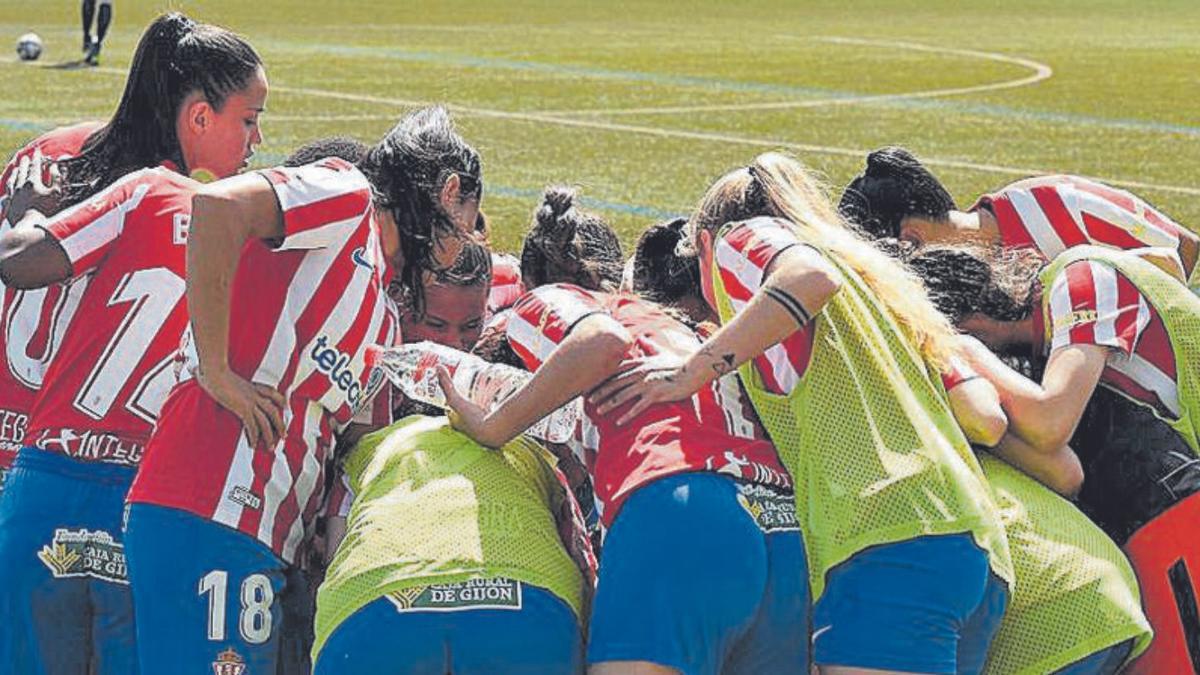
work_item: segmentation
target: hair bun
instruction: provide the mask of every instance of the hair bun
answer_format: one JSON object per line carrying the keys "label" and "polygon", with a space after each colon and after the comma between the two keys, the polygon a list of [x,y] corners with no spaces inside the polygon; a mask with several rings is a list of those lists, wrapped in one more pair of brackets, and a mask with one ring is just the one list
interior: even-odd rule
{"label": "hair bun", "polygon": [[553,186],[545,189],[541,205],[538,210],[537,217],[538,222],[544,226],[551,226],[574,206],[573,202],[576,197],[576,189],[564,186]]}
{"label": "hair bun", "polygon": [[909,166],[919,166],[920,162],[912,153],[903,147],[895,146],[887,146],[868,153],[864,175],[871,177],[880,177],[895,174],[898,167]]}

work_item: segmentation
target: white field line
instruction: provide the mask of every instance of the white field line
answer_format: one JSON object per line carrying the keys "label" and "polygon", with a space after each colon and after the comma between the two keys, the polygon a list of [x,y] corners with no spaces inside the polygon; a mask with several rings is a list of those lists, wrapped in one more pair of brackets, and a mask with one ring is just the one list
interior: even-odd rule
{"label": "white field line", "polygon": [[781,39],[812,40],[837,44],[854,44],[969,57],[1022,66],[1034,71],[1027,76],[998,82],[959,87],[887,94],[739,104],[718,104],[691,106],[679,106],[553,111],[542,111],[544,115],[565,116],[594,115],[598,116],[674,114],[715,111],[742,111],[792,109],[841,105],[854,105],[887,101],[930,98],[971,94],[1028,86],[1045,80],[1053,76],[1053,70],[1049,65],[1029,59],[984,51],[939,47],[907,42],[839,37],[821,37],[805,38],[797,36],[779,35]]}
{"label": "white field line", "polygon": [[[584,119],[573,119],[536,113],[514,112],[446,104],[447,109],[459,115],[514,121],[519,121],[620,133],[740,145],[765,148],[783,148],[808,153],[851,157],[865,160],[869,150],[745,137],[725,134],[669,129]],[[274,87],[275,91],[292,94],[406,107],[429,105],[430,101],[418,101],[306,88]],[[1055,171],[946,159],[923,157],[922,162],[928,165],[1021,177],[1051,173]],[[1159,184],[1103,177],[1093,179],[1115,186],[1139,189],[1148,189],[1196,196],[1200,196],[1200,188]]]}
{"label": "white field line", "polygon": [[[782,148],[809,153],[865,159],[869,150],[799,143],[768,139],[750,138],[724,134],[668,129],[591,120],[557,117],[536,113],[514,112],[445,104],[448,110],[460,115],[587,129],[609,132],[777,149]],[[393,98],[300,87],[272,86],[274,92],[407,108],[418,107],[435,103],[430,101]],[[1025,168],[938,158],[923,157],[922,162],[928,165],[1020,177],[1056,172],[1042,169]],[[1114,186],[1200,196],[1200,188],[1196,187],[1161,184],[1094,176],[1094,179]],[[126,75],[123,69],[99,67],[91,70],[108,73]]]}

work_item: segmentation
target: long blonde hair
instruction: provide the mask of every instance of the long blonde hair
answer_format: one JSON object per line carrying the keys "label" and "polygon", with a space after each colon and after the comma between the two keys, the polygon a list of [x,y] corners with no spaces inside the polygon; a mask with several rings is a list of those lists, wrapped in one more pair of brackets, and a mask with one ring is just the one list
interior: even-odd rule
{"label": "long blonde hair", "polygon": [[778,217],[789,221],[803,241],[812,244],[853,271],[884,306],[930,366],[943,371],[956,351],[954,329],[947,318],[933,305],[923,284],[905,265],[883,253],[840,216],[825,188],[799,160],[780,153],[770,152],[758,156],[750,166],[727,173],[709,188],[692,218],[692,236],[697,239],[701,228],[712,233],[725,224],[762,216]]}

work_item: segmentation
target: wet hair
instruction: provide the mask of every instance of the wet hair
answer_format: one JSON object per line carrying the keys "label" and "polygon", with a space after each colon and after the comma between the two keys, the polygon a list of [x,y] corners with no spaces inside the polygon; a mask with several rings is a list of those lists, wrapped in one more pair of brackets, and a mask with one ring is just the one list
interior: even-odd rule
{"label": "wet hair", "polygon": [[[466,242],[461,250],[453,265],[447,268],[435,270],[426,270],[422,280],[422,292],[426,284],[435,283],[463,287],[480,286],[490,284],[492,272],[492,260],[491,253],[486,246],[473,242]],[[419,315],[423,314],[425,308],[423,303],[419,305],[412,302],[413,291],[408,287],[394,278],[388,289],[388,293],[401,309]]]}
{"label": "wet hair", "polygon": [[545,189],[542,202],[534,213],[532,226],[524,240],[520,258],[522,279],[529,290],[549,283],[571,283],[589,290],[616,291],[620,285],[624,262],[619,239],[611,226],[599,215],[575,207],[576,191],[570,187],[558,186]]}
{"label": "wet hair", "polygon": [[794,232],[800,240],[813,246],[854,273],[889,312],[908,339],[917,347],[927,363],[940,370],[945,368],[957,351],[954,328],[930,301],[922,282],[902,264],[871,244],[860,231],[845,220],[833,204],[825,187],[801,161],[783,154],[770,152],[760,155],[747,167],[734,170],[717,180],[706,193],[689,224],[690,249],[698,249],[699,231],[704,230],[714,234],[727,223],[744,221],[759,217],[775,218]]}
{"label": "wet hair", "polygon": [[433,106],[409,112],[376,144],[357,165],[371,183],[375,207],[390,210],[396,222],[405,267],[397,275],[399,281],[411,290],[413,306],[419,310],[424,301],[421,289],[422,271],[436,269],[435,248],[438,238],[455,236],[456,227],[440,204],[442,189],[452,174],[460,178],[460,200],[481,199],[483,190],[482,167],[479,153],[458,134],[448,113],[443,107]]}
{"label": "wet hair", "polygon": [[689,297],[697,296],[700,285],[699,259],[694,255],[688,255],[676,251],[680,241],[684,238],[687,219],[679,218],[653,225],[639,237],[632,260],[632,279],[631,290],[649,300],[662,304],[675,304]]}
{"label": "wet hair", "polygon": [[909,216],[944,222],[957,207],[948,191],[928,169],[906,149],[899,147],[885,147],[869,153],[865,170],[847,185],[840,201],[839,210],[844,217],[872,237],[899,237],[902,221]]}
{"label": "wet hair", "polygon": [[997,247],[987,249],[969,245],[925,247],[914,252],[907,263],[924,282],[935,305],[955,324],[976,313],[1000,321],[1017,321],[1028,317],[1034,310],[1034,300],[1040,287],[1037,277],[1045,262],[1032,250],[1007,250]]}
{"label": "wet hair", "polygon": [[178,115],[186,98],[197,91],[218,112],[229,96],[245,88],[262,64],[260,57],[247,41],[226,29],[197,22],[176,11],[156,18],[144,32],[136,48],[123,94],[111,119],[88,139],[78,157],[63,161],[64,187],[63,206],[69,206],[81,202],[132,171],[159,165],[165,160],[173,161],[183,172],[187,172],[176,129]]}
{"label": "wet hair", "polygon": [[283,165],[287,167],[297,167],[306,165],[318,160],[333,157],[339,158],[355,164],[362,160],[368,149],[367,145],[353,138],[342,136],[332,136],[313,141],[297,149],[285,160]]}

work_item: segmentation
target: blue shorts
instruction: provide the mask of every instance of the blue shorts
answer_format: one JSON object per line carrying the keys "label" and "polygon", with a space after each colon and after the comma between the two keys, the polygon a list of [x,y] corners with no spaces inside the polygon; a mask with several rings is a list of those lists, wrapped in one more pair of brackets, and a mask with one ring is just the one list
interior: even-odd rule
{"label": "blue shorts", "polygon": [[286,565],[263,544],[242,533],[184,511],[146,504],[130,504],[126,530],[126,545],[137,623],[138,657],[143,674],[211,675],[215,672],[276,673],[284,650],[282,634],[295,628],[286,625],[282,598],[286,592]]}
{"label": "blue shorts", "polygon": [[1008,600],[1007,584],[991,572],[987,554],[975,544],[971,534],[922,537],[863,550],[829,572],[825,592],[814,606],[813,631],[814,663],[821,665],[927,673],[979,673],[985,664],[988,647],[999,628]]}
{"label": "blue shorts", "polygon": [[626,500],[609,531],[602,552],[599,583],[593,609],[587,662],[645,661],[677,669],[688,675],[724,672],[807,672],[809,594],[806,556],[796,521],[793,497],[758,486],[741,484],[722,474],[698,472],[673,475],[642,486]]}
{"label": "blue shorts", "polygon": [[1128,640],[1095,653],[1056,671],[1054,675],[1114,675],[1120,671],[1128,659],[1134,645],[1132,640]]}
{"label": "blue shorts", "polygon": [[63,455],[32,448],[23,448],[5,479],[5,486],[0,502],[0,614],[6,623],[0,633],[0,662],[7,673],[69,673],[124,674],[137,672],[132,602],[127,578],[121,528],[124,500],[135,471],[131,467],[77,461]]}
{"label": "blue shorts", "polygon": [[[569,675],[583,672],[582,636],[575,615],[566,603],[545,589],[507,579],[488,579],[410,589],[374,601],[361,608],[336,627],[316,657],[314,675],[398,675],[402,673],[453,673],[460,675],[500,673],[520,675]],[[478,600],[461,601],[464,591]]]}

